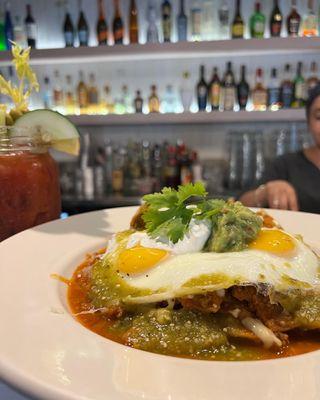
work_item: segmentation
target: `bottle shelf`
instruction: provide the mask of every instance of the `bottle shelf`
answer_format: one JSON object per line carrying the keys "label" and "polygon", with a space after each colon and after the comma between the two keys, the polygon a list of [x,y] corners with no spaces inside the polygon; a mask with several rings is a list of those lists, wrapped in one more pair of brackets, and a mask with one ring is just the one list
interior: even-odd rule
{"label": "bottle shelf", "polygon": [[118,115],[114,114],[104,115],[74,115],[68,117],[73,124],[80,126],[103,126],[126,125],[141,125],[174,124],[204,124],[227,123],[240,123],[263,122],[305,122],[305,113],[304,109],[284,109],[277,111],[241,111],[237,112],[227,111],[221,112],[217,111],[213,112],[200,112],[196,113],[186,112],[178,114],[171,113],[165,114],[156,113],[152,114],[128,114]]}
{"label": "bottle shelf", "polygon": [[[307,38],[303,37],[295,38],[288,37],[284,38],[250,39],[225,40],[209,41],[148,44],[117,45],[111,46],[84,47],[52,49],[39,49],[31,50],[31,58],[30,63],[33,65],[42,65],[55,64],[108,62],[121,61],[139,61],[173,59],[193,59],[191,58],[226,56],[230,57],[242,55],[257,55],[298,54],[300,55],[316,53],[320,51],[320,37]],[[11,51],[4,51],[0,53],[0,66],[11,65]]]}

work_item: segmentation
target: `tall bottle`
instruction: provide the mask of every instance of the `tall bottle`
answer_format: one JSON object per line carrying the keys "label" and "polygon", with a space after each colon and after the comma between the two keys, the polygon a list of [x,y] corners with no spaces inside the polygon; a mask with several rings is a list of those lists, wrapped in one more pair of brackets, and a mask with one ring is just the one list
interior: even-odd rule
{"label": "tall bottle", "polygon": [[265,16],[261,11],[261,5],[260,1],[256,1],[255,6],[255,10],[250,19],[250,33],[252,38],[262,38],[264,37],[265,27],[265,22],[266,20]]}
{"label": "tall bottle", "polygon": [[95,75],[92,73],[90,73],[89,78],[89,84],[87,90],[88,104],[90,108],[92,113],[94,113],[94,114],[98,112],[99,94],[98,89],[96,84]]}
{"label": "tall bottle", "polygon": [[63,112],[63,91],[61,82],[60,73],[58,70],[55,70],[54,73],[54,77],[53,96],[53,104],[56,111]]}
{"label": "tall bottle", "polygon": [[252,92],[252,97],[253,109],[256,111],[265,111],[267,107],[267,101],[268,99],[267,94],[267,90],[264,85],[263,82],[263,70],[259,67],[256,71],[256,78],[255,85]]}
{"label": "tall bottle", "polygon": [[183,78],[180,88],[180,98],[184,113],[185,112],[189,112],[192,104],[192,102],[194,95],[194,88],[191,81],[190,77],[190,73],[188,71],[184,71],[182,76]]}
{"label": "tall bottle", "polygon": [[32,15],[31,7],[30,3],[26,5],[27,14],[25,19],[25,23],[27,36],[27,42],[28,46],[32,48],[36,48],[37,29],[35,21]]}
{"label": "tall bottle", "polygon": [[318,72],[318,67],[316,62],[314,60],[311,64],[310,71],[310,75],[308,79],[307,80],[307,88],[308,98],[310,94],[310,93],[316,85],[317,86],[320,82]]}
{"label": "tall bottle", "polygon": [[98,44],[101,45],[107,45],[108,41],[108,27],[106,19],[103,4],[103,0],[98,0],[98,19],[96,28]]}
{"label": "tall bottle", "polygon": [[141,91],[139,90],[136,91],[136,96],[134,100],[134,109],[136,113],[142,113],[143,111],[143,99],[141,95]]}
{"label": "tall bottle", "polygon": [[157,23],[157,15],[155,7],[153,0],[149,0],[148,7],[148,11],[147,18],[148,22],[147,33],[147,42],[150,43],[159,43],[159,35]]}
{"label": "tall bottle", "polygon": [[301,17],[299,13],[297,11],[296,0],[291,0],[291,11],[287,18],[287,32],[288,36],[295,37],[299,36]]}
{"label": "tall bottle", "polygon": [[208,86],[205,79],[205,66],[201,64],[200,69],[200,78],[197,85],[196,90],[198,103],[198,107],[199,111],[206,111],[207,104],[208,98]]}
{"label": "tall bottle", "polygon": [[66,47],[72,47],[74,46],[75,36],[75,32],[74,27],[69,10],[66,5],[65,21],[64,22],[63,29],[65,44]]}
{"label": "tall bottle", "polygon": [[274,0],[273,9],[271,14],[270,23],[270,33],[271,37],[280,37],[282,28],[283,17],[280,9],[278,0]]}
{"label": "tall bottle", "polygon": [[219,78],[218,69],[217,67],[214,67],[211,82],[210,81],[209,97],[211,108],[212,111],[217,110],[219,110],[220,102],[221,86],[221,82]]}
{"label": "tall bottle", "polygon": [[192,40],[195,41],[200,41],[201,39],[201,28],[202,10],[201,5],[199,0],[193,0],[192,3],[190,12],[191,18],[191,30]]}
{"label": "tall bottle", "polygon": [[83,11],[82,6],[82,0],[79,0],[79,16],[77,30],[78,28],[78,33],[79,45],[82,46],[88,46],[89,38],[89,28]]}
{"label": "tall bottle", "polygon": [[52,103],[52,90],[49,77],[45,76],[47,77],[44,77],[43,94],[43,105],[45,109],[51,109],[53,104]]}
{"label": "tall bottle", "polygon": [[123,44],[124,31],[123,22],[121,16],[120,9],[119,0],[114,0],[114,4],[115,14],[113,22],[113,29],[114,43],[117,44]]}
{"label": "tall bottle", "polygon": [[66,84],[64,100],[64,105],[65,113],[70,115],[75,114],[76,109],[76,105],[74,92],[74,88],[72,83],[72,79],[71,75],[67,75],[66,78]]}
{"label": "tall bottle", "polygon": [[290,64],[286,64],[285,67],[284,73],[283,80],[281,84],[280,91],[281,100],[280,100],[282,108],[290,108],[292,104],[293,100],[294,92],[294,85],[292,79],[291,67]]}
{"label": "tall bottle", "polygon": [[170,42],[171,40],[171,24],[172,26],[171,19],[171,15],[172,11],[171,6],[169,0],[165,0],[162,4],[162,19],[163,37],[163,41],[166,42]]}
{"label": "tall bottle", "polygon": [[[14,42],[16,43],[23,48],[27,47],[27,43],[25,31],[24,27],[19,16],[15,16],[14,21],[15,19],[13,31],[14,38]],[[1,51],[1,47],[0,45],[0,49]],[[0,35],[1,37],[1,33]]]}
{"label": "tall bottle", "polygon": [[88,92],[87,87],[84,81],[84,75],[83,71],[80,71],[79,74],[79,81],[77,87],[77,96],[78,104],[80,109],[80,113],[85,113],[88,106]]}
{"label": "tall bottle", "polygon": [[319,21],[317,16],[314,11],[314,7],[313,0],[308,0],[308,9],[307,13],[304,17],[302,25],[302,36],[309,37],[311,37],[318,36],[319,30],[318,32],[318,27]]}
{"label": "tall bottle", "polygon": [[227,0],[222,0],[221,4],[218,10],[218,14],[219,32],[219,39],[224,40],[231,38],[230,37],[230,23],[229,21],[230,17],[230,13],[229,6]]}
{"label": "tall bottle", "polygon": [[10,10],[10,4],[7,0],[6,4],[5,23],[4,30],[5,28],[6,46],[7,50],[10,50],[12,46],[11,42],[12,42],[14,38],[13,33],[13,27]]}
{"label": "tall bottle", "polygon": [[249,84],[248,83],[246,79],[246,66],[242,64],[241,69],[241,75],[240,80],[237,86],[237,92],[238,102],[240,110],[245,110],[247,106],[250,90]]}
{"label": "tall bottle", "polygon": [[297,72],[294,81],[294,97],[292,105],[293,108],[300,108],[304,107],[306,98],[306,85],[305,78],[304,80],[302,69],[303,71],[303,66],[302,62],[298,62],[297,68]]}
{"label": "tall bottle", "polygon": [[135,44],[139,42],[139,32],[138,17],[138,13],[136,4],[135,0],[131,0],[130,5],[129,24],[129,37],[130,43]]}
{"label": "tall bottle", "polygon": [[151,93],[148,100],[149,112],[152,113],[159,113],[160,109],[160,102],[159,98],[157,94],[157,89],[156,85],[152,85],[151,88]]}
{"label": "tall bottle", "polygon": [[187,41],[187,35],[188,21],[187,17],[185,13],[184,6],[184,0],[180,0],[180,9],[179,13],[177,17],[178,40],[179,41]]}
{"label": "tall bottle", "polygon": [[231,31],[232,31],[232,38],[235,39],[243,38],[244,36],[244,28],[245,28],[241,13],[241,0],[236,0],[236,9]]}
{"label": "tall bottle", "polygon": [[235,106],[236,102],[236,88],[234,75],[231,62],[228,62],[222,85],[222,92],[220,109],[224,111],[234,111]]}
{"label": "tall bottle", "polygon": [[269,83],[268,88],[268,108],[272,111],[276,111],[280,109],[281,107],[280,94],[280,85],[279,83],[277,70],[276,68],[272,68],[271,70],[271,74]]}

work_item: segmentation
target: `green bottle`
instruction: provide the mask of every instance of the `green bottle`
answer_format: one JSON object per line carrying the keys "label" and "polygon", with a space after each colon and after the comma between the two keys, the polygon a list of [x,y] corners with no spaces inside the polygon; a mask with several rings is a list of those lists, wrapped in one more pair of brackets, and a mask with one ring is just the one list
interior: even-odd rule
{"label": "green bottle", "polygon": [[6,50],[6,41],[4,25],[4,14],[2,9],[0,12],[0,51],[2,51]]}
{"label": "green bottle", "polygon": [[302,62],[299,62],[297,66],[297,72],[296,76],[294,80],[294,98],[292,104],[292,108],[302,108],[305,106],[306,96],[306,82],[303,76],[303,71],[302,73],[303,66]]}
{"label": "green bottle", "polygon": [[250,29],[251,37],[254,38],[264,38],[266,19],[265,15],[261,12],[261,5],[259,1],[258,0],[255,4],[255,10],[250,19]]}

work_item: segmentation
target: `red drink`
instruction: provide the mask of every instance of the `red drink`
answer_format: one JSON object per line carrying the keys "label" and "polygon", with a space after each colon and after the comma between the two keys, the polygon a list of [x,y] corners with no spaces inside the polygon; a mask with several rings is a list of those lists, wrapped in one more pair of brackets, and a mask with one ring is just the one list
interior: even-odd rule
{"label": "red drink", "polygon": [[61,210],[61,206],[60,191],[58,169],[54,160],[48,152],[46,147],[35,144],[30,138],[22,137],[15,137],[8,139],[0,135],[0,241],[5,239],[14,234],[31,227],[58,218]]}

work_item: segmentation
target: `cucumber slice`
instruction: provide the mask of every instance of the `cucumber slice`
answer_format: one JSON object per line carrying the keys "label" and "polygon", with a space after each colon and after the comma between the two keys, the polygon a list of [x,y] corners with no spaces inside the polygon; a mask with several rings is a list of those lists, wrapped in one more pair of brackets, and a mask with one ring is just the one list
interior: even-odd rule
{"label": "cucumber slice", "polygon": [[48,144],[55,149],[73,155],[78,155],[80,147],[79,134],[76,128],[66,117],[59,113],[54,111],[43,109],[28,112],[24,114],[15,121],[14,126],[20,128],[24,127],[34,129],[35,132],[40,133],[40,140]]}

